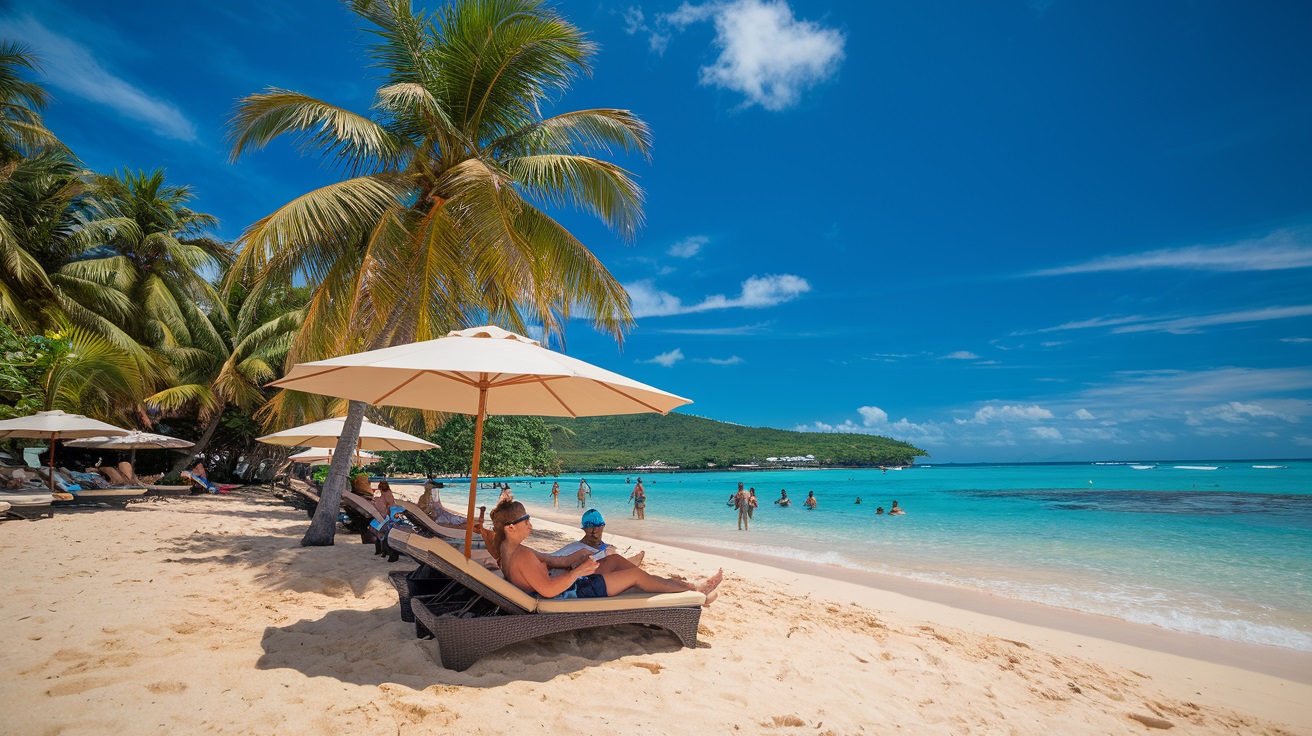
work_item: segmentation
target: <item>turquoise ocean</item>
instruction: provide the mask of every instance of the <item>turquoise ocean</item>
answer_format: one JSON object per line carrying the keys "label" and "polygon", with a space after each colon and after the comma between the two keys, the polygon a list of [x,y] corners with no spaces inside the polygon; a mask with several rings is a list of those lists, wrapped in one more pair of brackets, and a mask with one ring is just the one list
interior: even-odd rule
{"label": "turquoise ocean", "polygon": [[[640,529],[645,536],[779,559],[795,559],[893,575],[1237,641],[1312,652],[1312,461],[1181,461],[1153,463],[918,466],[901,470],[834,469],[643,474],[648,500],[645,522],[630,521],[629,482],[639,475],[586,475],[593,492],[589,504],[606,515],[609,531],[622,534]],[[736,511],[725,503],[740,481],[756,489],[760,504],[748,532],[736,531]],[[549,506],[551,479],[506,479],[531,512]],[[575,505],[579,476],[560,476],[562,513]],[[889,507],[894,499],[907,511],[903,516],[876,516],[876,506]],[[815,492],[819,507],[810,511],[800,505],[809,490]],[[784,488],[794,503],[785,509],[772,504]],[[497,493],[484,489],[478,503],[492,505]],[[448,504],[459,485],[453,481],[446,492]]]}

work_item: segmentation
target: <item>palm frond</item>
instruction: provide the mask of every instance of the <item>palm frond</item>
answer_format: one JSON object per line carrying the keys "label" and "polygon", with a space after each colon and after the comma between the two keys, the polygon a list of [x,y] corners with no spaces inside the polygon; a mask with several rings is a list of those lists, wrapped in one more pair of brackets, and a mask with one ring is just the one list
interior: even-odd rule
{"label": "palm frond", "polygon": [[651,161],[652,135],[649,126],[629,110],[600,108],[564,113],[532,124],[488,143],[483,150],[484,154],[500,158],[523,155],[601,152],[612,153],[619,151],[628,154],[637,153],[646,160]]}
{"label": "palm frond", "polygon": [[229,139],[232,144],[231,160],[235,161],[246,151],[263,149],[272,140],[285,133],[297,134],[301,153],[318,153],[334,164],[354,173],[376,166],[394,169],[403,146],[385,128],[364,116],[296,92],[270,87],[265,92],[251,95],[241,100],[229,122]]}
{"label": "palm frond", "polygon": [[644,197],[642,190],[625,170],[608,162],[586,156],[546,154],[511,158],[502,165],[519,185],[532,195],[553,205],[573,205],[597,216],[625,240],[632,241],[643,222],[642,206]]}

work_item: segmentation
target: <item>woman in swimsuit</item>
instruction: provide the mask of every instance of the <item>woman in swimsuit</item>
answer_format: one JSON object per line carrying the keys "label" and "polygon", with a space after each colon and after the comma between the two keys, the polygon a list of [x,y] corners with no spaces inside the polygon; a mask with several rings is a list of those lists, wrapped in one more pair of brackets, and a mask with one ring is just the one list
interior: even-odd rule
{"label": "woman in swimsuit", "polygon": [[638,478],[630,497],[634,504],[632,516],[640,520],[645,519],[645,504],[646,506],[645,491],[641,478]]}
{"label": "woman in swimsuit", "polygon": [[[499,552],[499,562],[506,579],[526,592],[546,598],[596,598],[614,596],[633,588],[650,593],[669,593],[695,590],[706,595],[705,605],[710,604],[717,595],[715,590],[723,579],[722,570],[698,587],[686,582],[654,576],[632,565],[618,555],[611,555],[599,563],[583,552],[584,558],[555,579],[548,574],[546,556],[522,545],[531,531],[531,520],[521,503],[512,501],[500,504],[493,511],[494,532],[493,545]],[[572,561],[574,556],[556,558],[560,561]]]}

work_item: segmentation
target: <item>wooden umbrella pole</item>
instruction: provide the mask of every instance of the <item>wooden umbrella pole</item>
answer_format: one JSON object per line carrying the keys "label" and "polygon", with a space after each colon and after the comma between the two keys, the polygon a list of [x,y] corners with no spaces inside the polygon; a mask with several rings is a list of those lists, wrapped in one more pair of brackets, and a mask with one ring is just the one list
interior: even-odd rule
{"label": "wooden umbrella pole", "polygon": [[479,465],[480,467],[484,419],[486,411],[487,387],[485,382],[480,382],[479,408],[476,420],[470,488],[467,511],[465,546],[464,552],[466,559],[470,559],[472,552],[474,515],[476,497]]}
{"label": "wooden umbrella pole", "polygon": [[52,432],[51,436],[49,452],[49,487],[52,495],[54,491],[54,477],[55,449],[56,433]]}

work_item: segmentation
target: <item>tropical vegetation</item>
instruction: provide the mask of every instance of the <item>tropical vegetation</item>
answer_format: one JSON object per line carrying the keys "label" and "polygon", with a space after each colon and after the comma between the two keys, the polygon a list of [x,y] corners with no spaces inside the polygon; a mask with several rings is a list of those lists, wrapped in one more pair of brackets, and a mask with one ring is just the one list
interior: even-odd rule
{"label": "tropical vegetation", "polygon": [[628,469],[657,461],[687,469],[724,468],[736,464],[780,465],[768,459],[813,456],[814,460],[796,464],[835,466],[910,465],[919,456],[928,456],[927,452],[908,443],[872,435],[803,432],[757,427],[748,427],[680,413],[672,413],[664,416],[649,414],[582,418],[560,420],[556,428],[554,448],[564,468],[573,471]]}
{"label": "tropical vegetation", "polygon": [[[217,480],[269,459],[275,467],[286,451],[254,443],[260,433],[344,413],[348,419],[305,544],[332,543],[337,498],[347,481],[350,452],[366,409],[375,420],[433,437],[444,450],[388,457],[392,471],[466,472],[472,459],[472,422],[400,407],[378,407],[267,387],[291,364],[442,336],[451,330],[492,322],[563,347],[566,323],[577,317],[620,342],[633,322],[627,293],[590,249],[550,214],[565,207],[595,216],[621,240],[632,240],[643,222],[643,194],[631,173],[607,158],[650,158],[652,133],[632,111],[603,107],[550,114],[578,78],[589,74],[596,49],[583,32],[541,0],[456,0],[432,12],[415,11],[408,0],[345,0],[371,39],[367,54],[379,82],[370,111],[355,111],[291,90],[268,87],[238,100],[227,127],[234,162],[285,139],[339,175],[332,184],[301,194],[245,228],[234,243],[215,236],[219,221],[200,207],[198,193],[161,169],[92,171],[44,123],[50,97],[42,83],[38,51],[14,41],[0,41],[0,418],[54,408],[196,441],[193,450],[176,458],[142,453],[143,471],[177,471],[201,455]],[[481,472],[493,475],[559,472],[561,465],[624,464],[643,454],[689,463],[747,458],[771,443],[759,438],[717,445],[698,424],[699,455],[655,428],[627,451],[597,443],[595,425],[584,422],[547,423],[537,418],[492,418],[486,423]],[[824,450],[839,461],[898,457],[916,448],[872,450],[866,439],[844,438],[853,448]]]}

